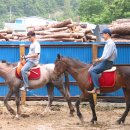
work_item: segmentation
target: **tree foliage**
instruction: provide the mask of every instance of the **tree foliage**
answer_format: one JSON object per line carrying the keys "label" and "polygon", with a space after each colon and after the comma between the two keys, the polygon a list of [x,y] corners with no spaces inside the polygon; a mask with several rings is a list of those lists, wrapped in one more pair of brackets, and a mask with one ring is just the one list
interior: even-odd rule
{"label": "tree foliage", "polygon": [[27,16],[40,16],[46,18],[50,18],[56,20],[63,20],[67,18],[71,18],[75,21],[77,21],[77,16],[80,16],[80,20],[82,21],[91,22],[98,24],[105,23],[109,23],[113,20],[120,18],[129,18],[130,16],[130,0],[0,0],[0,27],[2,27],[3,23],[6,22],[13,21],[17,18]]}

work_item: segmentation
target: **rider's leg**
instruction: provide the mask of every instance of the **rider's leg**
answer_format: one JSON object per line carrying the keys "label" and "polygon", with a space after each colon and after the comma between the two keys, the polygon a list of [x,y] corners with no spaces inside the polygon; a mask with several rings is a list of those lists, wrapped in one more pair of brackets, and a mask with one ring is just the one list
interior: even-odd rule
{"label": "rider's leg", "polygon": [[24,90],[29,87],[28,75],[28,71],[33,67],[36,65],[32,62],[28,61],[27,61],[23,68],[22,68],[21,72],[24,84],[25,85],[21,88],[20,89],[20,90]]}
{"label": "rider's leg", "polygon": [[[99,84],[98,80],[99,76],[97,75],[110,68],[111,68],[113,63],[109,61],[105,60],[101,62],[89,70],[89,72],[91,76],[94,86],[94,89],[91,91],[87,91],[90,93],[95,93],[98,88],[99,88]],[[99,89],[97,93],[100,93]]]}

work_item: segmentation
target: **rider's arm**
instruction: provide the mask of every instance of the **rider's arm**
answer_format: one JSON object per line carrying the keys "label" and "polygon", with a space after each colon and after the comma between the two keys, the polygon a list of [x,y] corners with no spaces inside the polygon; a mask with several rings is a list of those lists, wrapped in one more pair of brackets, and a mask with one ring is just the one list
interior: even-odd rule
{"label": "rider's arm", "polygon": [[32,54],[29,54],[25,56],[26,60],[28,58],[37,58],[39,54],[40,53],[36,53]]}

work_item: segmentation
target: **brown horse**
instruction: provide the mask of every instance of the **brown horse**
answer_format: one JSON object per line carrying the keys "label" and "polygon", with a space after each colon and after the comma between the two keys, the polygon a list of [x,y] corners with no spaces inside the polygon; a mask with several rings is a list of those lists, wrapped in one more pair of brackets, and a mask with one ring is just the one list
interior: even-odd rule
{"label": "brown horse", "polygon": [[[97,120],[97,118],[95,110],[95,106],[92,94],[88,94],[87,90],[91,90],[93,89],[93,85],[88,82],[88,69],[90,68],[90,64],[86,64],[79,61],[75,60],[71,58],[63,57],[59,55],[58,56],[58,57],[56,61],[55,60],[54,77],[57,76],[58,76],[65,72],[66,71],[71,74],[73,78],[77,81],[79,87],[82,93],[79,99],[77,100],[75,105],[76,105],[77,114],[80,120],[83,122],[83,117],[80,111],[79,107],[80,103],[83,99],[87,97],[89,100],[89,101],[93,116],[91,122],[92,123],[96,122]],[[117,120],[117,123],[120,124],[125,122],[126,116],[127,116],[130,109],[130,66],[117,66],[116,74],[117,72],[116,81],[114,87],[110,88],[101,88],[101,92],[104,93],[112,92],[117,90],[122,87],[125,97],[126,104],[126,108],[125,111],[119,120]]]}
{"label": "brown horse", "polygon": [[[19,63],[11,64],[13,63],[8,63],[5,61],[1,61],[0,64],[0,76],[4,78],[6,82],[6,83],[9,87],[9,91],[4,100],[4,103],[6,107],[9,112],[17,117],[21,114],[20,108],[20,104],[19,89],[23,84],[23,81],[16,77],[15,70],[15,69],[18,64]],[[47,85],[47,88],[49,96],[48,98],[49,102],[47,106],[51,106],[51,105],[53,98],[53,91],[55,85],[57,88],[65,98],[67,101],[69,106],[70,112],[70,116],[73,116],[74,109],[70,99],[69,93],[68,93],[67,89],[64,89],[64,83],[63,81],[64,77],[63,75],[59,77],[53,81],[52,80],[52,74],[54,70],[54,64],[41,64],[40,66],[41,74],[40,78],[37,80],[29,80],[30,85],[29,88],[30,89],[34,89],[42,87],[46,85]],[[15,112],[8,103],[8,100],[14,93],[15,95],[17,109],[17,113],[15,113]],[[65,73],[65,76],[68,80],[67,74],[68,73]]]}

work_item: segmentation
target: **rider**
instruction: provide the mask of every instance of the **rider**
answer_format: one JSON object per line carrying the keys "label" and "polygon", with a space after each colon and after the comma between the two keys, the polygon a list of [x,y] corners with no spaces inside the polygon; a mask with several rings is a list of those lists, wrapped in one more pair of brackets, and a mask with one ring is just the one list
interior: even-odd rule
{"label": "rider", "polygon": [[22,79],[23,77],[24,86],[19,89],[24,91],[27,90],[29,86],[28,75],[28,71],[33,67],[39,64],[40,57],[40,53],[41,49],[40,44],[37,40],[35,36],[35,32],[31,31],[27,33],[28,39],[29,37],[29,41],[31,42],[29,49],[29,51],[28,55],[22,56],[22,58],[26,59],[26,63],[23,67],[21,71]]}
{"label": "rider", "polygon": [[111,68],[113,65],[113,63],[117,55],[117,51],[116,46],[112,39],[111,38],[111,34],[112,34],[110,30],[107,28],[103,30],[102,33],[101,33],[106,42],[103,52],[102,56],[99,58],[95,60],[95,65],[94,63],[93,67],[90,68],[89,71],[90,74],[94,85],[94,89],[92,91],[88,91],[88,93],[92,93],[92,94],[96,93],[100,94],[99,85],[98,78],[98,74],[99,74],[106,70]]}

